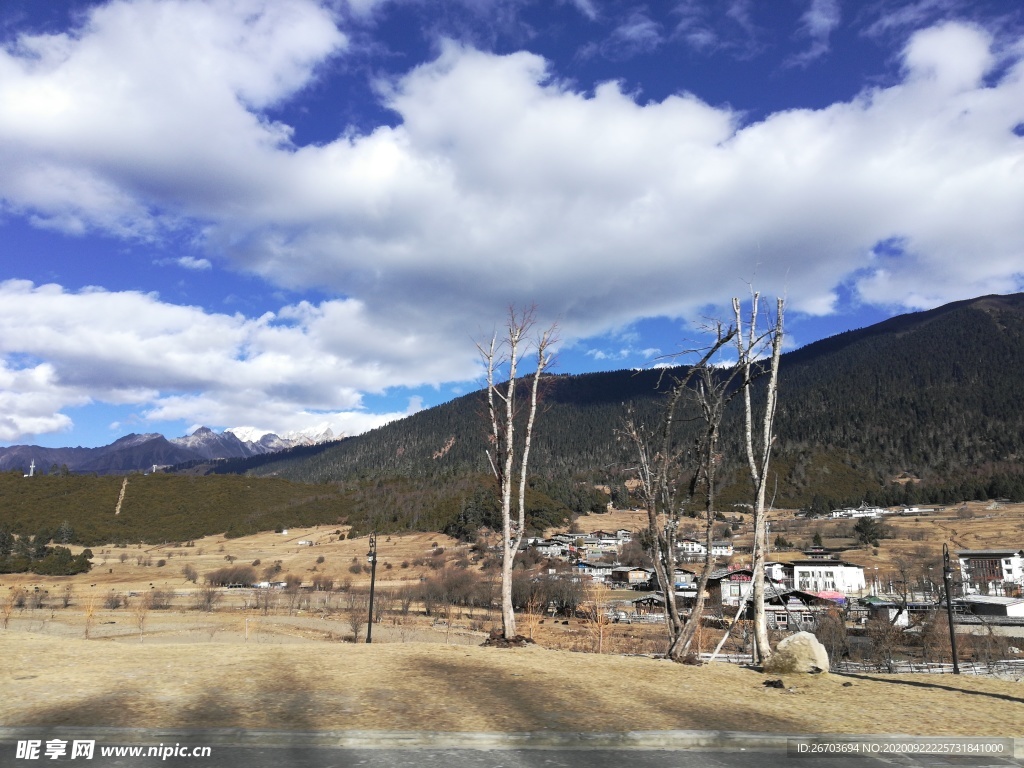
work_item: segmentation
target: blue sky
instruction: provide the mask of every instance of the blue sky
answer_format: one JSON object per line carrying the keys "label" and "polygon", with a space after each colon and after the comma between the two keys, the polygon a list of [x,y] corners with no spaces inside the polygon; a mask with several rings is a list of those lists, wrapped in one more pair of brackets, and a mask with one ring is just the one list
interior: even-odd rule
{"label": "blue sky", "polygon": [[576,372],[646,366],[687,345],[702,317],[720,314],[753,283],[765,297],[785,296],[789,348],[896,314],[1024,286],[1024,15],[1017,3],[943,0],[874,3],[827,0],[613,2],[609,0],[144,0],[46,3],[6,0],[0,8],[0,444],[101,445],[130,432],[185,433],[198,425],[286,432],[328,426],[351,435],[481,386],[476,341],[488,336],[510,305],[536,304],[542,324],[558,319],[561,341],[556,371]]}

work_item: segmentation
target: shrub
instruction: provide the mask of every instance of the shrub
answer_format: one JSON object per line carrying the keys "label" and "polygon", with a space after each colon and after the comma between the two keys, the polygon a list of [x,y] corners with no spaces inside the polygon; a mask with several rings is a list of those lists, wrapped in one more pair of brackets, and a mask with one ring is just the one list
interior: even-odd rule
{"label": "shrub", "polygon": [[121,607],[125,603],[123,596],[115,591],[111,590],[104,599],[104,607],[108,609],[116,609]]}
{"label": "shrub", "polygon": [[166,566],[166,562],[168,562],[164,559],[159,559],[156,564],[156,567],[162,567]]}
{"label": "shrub", "polygon": [[195,567],[189,563],[182,567],[182,573],[185,579],[195,584],[198,578],[198,573]]}
{"label": "shrub", "polygon": [[317,591],[332,591],[334,584],[334,579],[325,575],[318,575],[313,578],[312,583],[313,589]]}
{"label": "shrub", "polygon": [[207,585],[218,586],[226,586],[234,584],[252,585],[256,580],[256,571],[250,566],[236,566],[232,565],[215,570],[206,574],[205,578]]}
{"label": "shrub", "polygon": [[316,560],[316,564],[321,564],[325,562],[325,557],[321,555],[322,556],[318,556]]}

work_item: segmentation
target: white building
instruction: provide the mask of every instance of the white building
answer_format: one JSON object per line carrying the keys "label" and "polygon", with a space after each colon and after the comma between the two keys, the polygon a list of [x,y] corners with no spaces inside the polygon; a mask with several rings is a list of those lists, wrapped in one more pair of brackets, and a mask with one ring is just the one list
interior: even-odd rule
{"label": "white building", "polygon": [[889,510],[878,507],[871,507],[864,504],[857,508],[847,508],[834,510],[830,513],[832,518],[864,518],[862,517],[875,518],[889,514]]}
{"label": "white building", "polygon": [[864,571],[861,566],[842,561],[806,560],[792,562],[792,582],[795,589],[811,593],[828,592],[840,592],[848,595],[862,592],[866,587]]}
{"label": "white building", "polygon": [[[705,543],[696,539],[686,538],[678,541],[677,546],[683,555],[689,557],[703,556],[707,552]],[[712,555],[718,557],[731,557],[734,553],[733,545],[731,541],[712,541]]]}

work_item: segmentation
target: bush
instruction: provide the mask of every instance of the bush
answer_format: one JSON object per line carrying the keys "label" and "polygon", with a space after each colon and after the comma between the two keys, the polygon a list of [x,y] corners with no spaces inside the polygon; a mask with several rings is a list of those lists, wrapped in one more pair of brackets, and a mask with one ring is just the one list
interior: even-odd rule
{"label": "bush", "polygon": [[123,596],[115,591],[111,590],[104,599],[104,607],[108,609],[119,609],[125,602]]}
{"label": "bush", "polygon": [[185,579],[195,584],[198,578],[198,573],[195,567],[189,563],[182,567],[182,573]]}
{"label": "bush", "polygon": [[322,556],[318,556],[316,560],[316,564],[323,564],[325,561],[325,557],[321,555]]}
{"label": "bush", "polygon": [[313,589],[316,591],[332,591],[334,584],[334,579],[325,575],[318,575],[313,578],[312,583]]}
{"label": "bush", "polygon": [[206,574],[205,578],[207,585],[218,586],[226,586],[234,584],[240,584],[249,586],[256,582],[256,571],[250,566],[237,566],[234,565],[220,568]]}

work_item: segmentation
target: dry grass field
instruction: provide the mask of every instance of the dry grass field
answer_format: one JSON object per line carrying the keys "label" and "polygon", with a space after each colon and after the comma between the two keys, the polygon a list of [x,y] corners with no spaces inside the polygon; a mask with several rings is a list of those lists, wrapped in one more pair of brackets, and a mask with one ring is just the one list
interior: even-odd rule
{"label": "dry grass field", "polygon": [[903,676],[845,678],[838,675],[786,676],[786,690],[766,688],[761,673],[725,664],[691,667],[640,657],[602,656],[536,648],[504,649],[417,643],[259,646],[220,642],[186,645],[113,643],[8,631],[0,633],[0,651],[4,660],[0,681],[6,694],[0,702],[0,724],[7,726],[59,725],[164,728],[225,728],[311,730],[377,730],[614,732],[640,730],[738,730],[756,732],[1024,736],[1024,694],[1019,683],[969,677]]}
{"label": "dry grass field", "polygon": [[[42,577],[25,574],[0,576],[0,608],[17,590],[44,595],[41,605],[0,610],[0,686],[0,726],[54,725],[325,730],[556,731],[602,732],[636,730],[713,729],[801,733],[898,733],[928,735],[1024,736],[1024,687],[1018,682],[953,676],[787,676],[785,690],[765,689],[761,673],[724,664],[693,668],[644,657],[570,652],[595,648],[595,627],[579,622],[523,620],[519,630],[535,636],[537,646],[512,651],[478,647],[498,617],[492,612],[465,609],[448,616],[398,616],[394,609],[374,630],[374,645],[354,644],[343,593],[305,593],[305,602],[281,594],[272,610],[261,610],[248,590],[224,590],[215,611],[195,610],[193,598],[207,572],[229,565],[254,565],[258,573],[279,562],[281,576],[291,574],[308,584],[319,575],[355,594],[368,588],[367,539],[341,539],[335,526],[324,526],[230,540],[218,537],[154,547],[96,547],[93,572],[75,577]],[[881,548],[850,550],[843,557],[870,567],[917,548],[1024,546],[1024,506],[976,505],[963,512],[891,520],[900,538],[883,540]],[[473,558],[469,547],[436,533],[379,537],[378,589],[381,596],[438,572],[440,566]],[[660,647],[660,626],[606,627],[603,648],[624,653],[648,653]],[[840,523],[795,520],[790,513],[777,513],[777,523],[795,525],[788,538],[809,538],[820,529],[827,544],[843,543]],[[619,511],[579,519],[580,530],[640,528],[645,513]],[[166,610],[140,611],[141,595],[159,589],[172,597]],[[111,591],[130,596],[128,607],[108,608],[103,603]],[[199,585],[182,576],[187,565],[199,573]]]}

